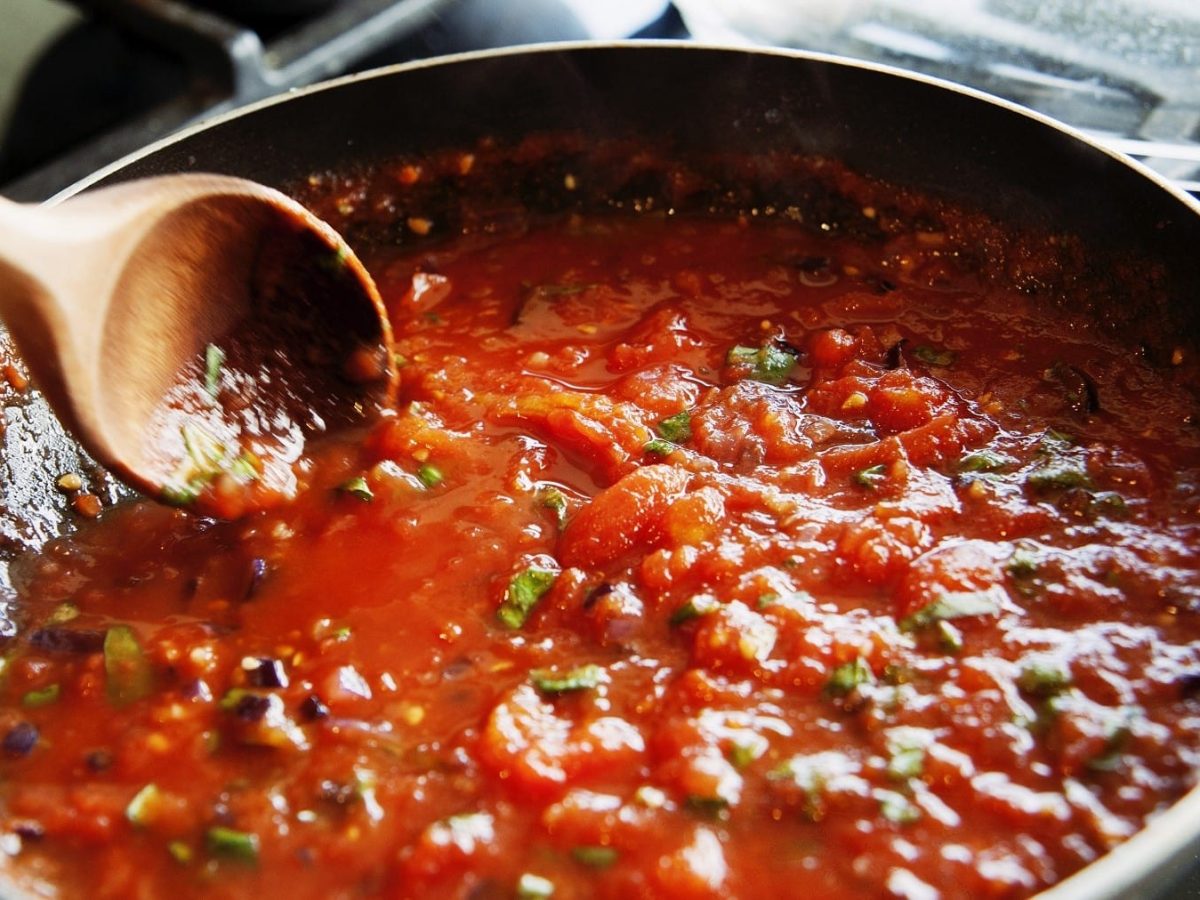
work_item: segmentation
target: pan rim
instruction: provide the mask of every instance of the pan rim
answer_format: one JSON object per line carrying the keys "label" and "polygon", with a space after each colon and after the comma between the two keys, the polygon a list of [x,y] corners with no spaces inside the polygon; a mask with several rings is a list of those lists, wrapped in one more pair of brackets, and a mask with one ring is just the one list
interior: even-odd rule
{"label": "pan rim", "polygon": [[[1060,134],[1145,178],[1192,214],[1200,217],[1200,201],[1145,165],[1065,123],[1011,101],[940,78],[892,66],[825,53],[779,48],[749,48],[737,45],[674,40],[627,40],[619,41],[566,41],[459,53],[394,64],[328,80],[263,99],[196,122],[111,163],[57,193],[46,202],[53,205],[104,180],[135,163],[202,132],[293,100],[365,81],[388,78],[408,72],[510,57],[618,51],[664,51],[767,56],[860,70],[939,88],[998,108]],[[1037,895],[1042,900],[1064,900],[1078,897],[1117,898],[1139,889],[1160,892],[1177,880],[1186,866],[1200,860],[1200,784],[1150,819],[1141,830],[1071,876]]]}

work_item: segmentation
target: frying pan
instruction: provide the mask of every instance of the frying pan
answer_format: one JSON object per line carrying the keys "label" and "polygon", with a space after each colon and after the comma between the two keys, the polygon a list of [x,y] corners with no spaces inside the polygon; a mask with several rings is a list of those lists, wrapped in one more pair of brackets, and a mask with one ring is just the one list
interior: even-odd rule
{"label": "frying pan", "polygon": [[[316,170],[336,170],[377,159],[471,146],[485,134],[509,140],[531,132],[576,129],[594,136],[641,137],[670,145],[681,158],[704,154],[789,152],[835,157],[859,172],[963,204],[1022,228],[1076,233],[1093,246],[1097,259],[1116,252],[1152,260],[1161,269],[1169,340],[1196,345],[1200,329],[1200,203],[1145,169],[1042,116],[959,86],[885,67],[821,55],[779,51],[747,51],[668,43],[570,44],[471,54],[392,67],[337,80],[251,106],[171,137],[108,167],[67,192],[148,175],[195,170],[222,172],[284,188]],[[0,557],[11,558],[70,528],[63,499],[52,490],[57,474],[89,466],[34,392],[6,408],[0,460]],[[1055,898],[1141,896],[1168,889],[1200,852],[1200,794],[1194,791],[1122,846],[1044,895]],[[0,558],[0,602],[11,620],[19,614]],[[93,470],[102,490],[114,496],[120,489]]]}

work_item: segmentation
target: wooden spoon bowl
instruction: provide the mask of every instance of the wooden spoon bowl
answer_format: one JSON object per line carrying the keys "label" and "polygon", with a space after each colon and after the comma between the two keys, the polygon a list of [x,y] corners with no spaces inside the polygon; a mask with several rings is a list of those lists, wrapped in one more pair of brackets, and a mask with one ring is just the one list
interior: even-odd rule
{"label": "wooden spoon bowl", "polygon": [[[397,381],[389,326],[376,287],[353,252],[334,230],[284,194],[245,180],[213,175],[177,175],[132,182],[87,193],[52,207],[29,207],[0,201],[0,311],[28,367],[60,418],[97,460],[135,488],[177,503],[197,504],[212,514],[235,515],[289,493],[290,469],[308,437],[361,420],[392,399]],[[235,492],[230,477],[248,489]]]}

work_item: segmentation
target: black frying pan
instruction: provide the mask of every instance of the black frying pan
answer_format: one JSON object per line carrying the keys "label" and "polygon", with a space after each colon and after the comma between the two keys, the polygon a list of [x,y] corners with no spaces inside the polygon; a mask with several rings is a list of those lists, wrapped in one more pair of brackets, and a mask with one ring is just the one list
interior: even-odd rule
{"label": "black frying pan", "polygon": [[[949,84],[881,67],[815,55],[702,48],[692,44],[557,45],[533,50],[492,52],[401,66],[334,81],[255,105],[168,139],[106,169],[75,189],[143,176],[192,170],[223,172],[283,187],[316,170],[344,168],[365,161],[450,147],[470,147],[484,134],[508,140],[533,131],[579,129],[590,135],[641,136],[669,145],[680,157],[725,152],[786,151],[837,157],[861,172],[966,204],[1018,226],[1078,233],[1096,248],[1097,258],[1130,253],[1162,266],[1172,338],[1200,344],[1200,204],[1147,171],[1041,116]],[[35,395],[4,411],[8,422],[0,452],[0,557],[33,549],[68,526],[64,500],[52,488],[57,474],[87,465]],[[1095,898],[1139,895],[1165,888],[1194,857],[1200,844],[1200,795],[1191,794],[1131,841],[1046,895]],[[0,602],[5,598],[4,562],[0,558]]]}

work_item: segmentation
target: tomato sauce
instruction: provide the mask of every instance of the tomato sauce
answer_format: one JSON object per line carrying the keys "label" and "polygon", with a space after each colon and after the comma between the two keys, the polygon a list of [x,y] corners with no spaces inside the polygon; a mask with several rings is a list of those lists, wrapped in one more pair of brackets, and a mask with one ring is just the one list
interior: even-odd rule
{"label": "tomato sauce", "polygon": [[3,846],[17,871],[75,897],[742,897],[883,895],[913,897],[1027,896],[1095,860],[1192,787],[1200,754],[1200,454],[1187,354],[1153,365],[1077,314],[958,266],[938,230],[873,240],[823,235],[790,221],[592,214],[521,220],[519,226],[364,253],[393,319],[402,378],[401,403],[371,427],[312,448],[296,465],[294,503],[226,524],[144,500],[120,505],[26,563],[19,584],[25,623],[6,651],[0,716]]}

